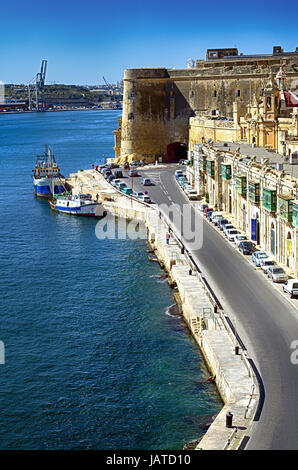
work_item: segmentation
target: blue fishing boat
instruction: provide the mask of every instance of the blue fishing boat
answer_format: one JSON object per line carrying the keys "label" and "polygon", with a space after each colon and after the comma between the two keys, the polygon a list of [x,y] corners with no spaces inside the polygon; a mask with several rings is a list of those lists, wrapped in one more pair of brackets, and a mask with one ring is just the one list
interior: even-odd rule
{"label": "blue fishing boat", "polygon": [[57,164],[54,156],[51,151],[50,147],[47,144],[45,147],[45,153],[42,155],[37,155],[36,160],[35,168],[33,171],[33,176],[34,192],[36,196],[48,198],[52,197],[52,188],[54,188],[54,194],[60,194],[65,192],[65,188],[61,180],[62,175],[60,174],[60,170]]}

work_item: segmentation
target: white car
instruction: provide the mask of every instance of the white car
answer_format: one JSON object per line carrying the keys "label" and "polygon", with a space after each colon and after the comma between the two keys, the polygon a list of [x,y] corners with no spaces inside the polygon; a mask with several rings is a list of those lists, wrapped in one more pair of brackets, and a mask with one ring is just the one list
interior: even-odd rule
{"label": "white car", "polygon": [[144,194],[143,195],[139,197],[139,200],[146,203],[150,204],[151,202],[151,200],[149,196]]}
{"label": "white car", "polygon": [[230,229],[226,231],[226,235],[228,240],[233,242],[235,241],[235,237],[238,233],[239,235],[239,231],[234,228]]}
{"label": "white car", "polygon": [[221,213],[217,212],[213,212],[211,216],[211,220],[216,226],[218,222],[218,221],[222,219],[223,219],[223,215]]}
{"label": "white car", "polygon": [[193,187],[191,185],[187,184],[183,187],[183,189],[187,194],[188,192],[193,190]]}
{"label": "white car", "polygon": [[247,236],[240,234],[238,235],[236,235],[235,239],[235,243],[237,246],[238,248],[240,243],[242,241],[248,241],[248,240]]}
{"label": "white car", "polygon": [[284,269],[279,266],[270,266],[267,271],[268,278],[272,279],[273,282],[283,282],[287,281],[288,277]]}
{"label": "white car", "polygon": [[226,224],[223,229],[224,234],[226,235],[227,230],[234,229],[235,227],[231,224]]}
{"label": "white car", "polygon": [[193,189],[187,192],[188,199],[189,198],[191,200],[197,200],[198,198],[198,194],[196,190]]}
{"label": "white car", "polygon": [[121,182],[121,179],[115,179],[111,181],[111,184],[116,187],[117,184]]}
{"label": "white car", "polygon": [[293,296],[298,296],[298,279],[289,279],[283,286],[283,291],[290,294],[290,297],[293,298]]}
{"label": "white car", "polygon": [[276,262],[273,259],[267,258],[260,260],[260,266],[264,273],[267,274],[267,272],[268,268],[272,266],[276,266]]}

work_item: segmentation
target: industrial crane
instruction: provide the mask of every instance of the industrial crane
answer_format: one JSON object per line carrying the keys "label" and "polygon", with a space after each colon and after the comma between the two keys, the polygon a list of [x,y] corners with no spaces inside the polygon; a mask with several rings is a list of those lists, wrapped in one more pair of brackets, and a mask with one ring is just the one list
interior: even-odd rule
{"label": "industrial crane", "polygon": [[45,82],[47,66],[47,60],[42,60],[41,69],[41,71],[29,82],[28,87],[29,110],[32,110],[31,90],[30,88],[32,85],[35,89],[35,106],[37,111],[44,111],[45,107],[45,98],[44,96]]}

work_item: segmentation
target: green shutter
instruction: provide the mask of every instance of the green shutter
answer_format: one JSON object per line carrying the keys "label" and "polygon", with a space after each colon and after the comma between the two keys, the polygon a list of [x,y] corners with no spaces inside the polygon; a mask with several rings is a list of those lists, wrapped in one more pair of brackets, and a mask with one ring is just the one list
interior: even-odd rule
{"label": "green shutter", "polygon": [[207,160],[206,164],[206,168],[207,174],[213,177],[214,175],[214,167],[215,161],[213,160]]}
{"label": "green shutter", "polygon": [[294,202],[293,201],[292,208],[292,223],[294,227],[298,227],[298,201]]}
{"label": "green shutter", "polygon": [[246,195],[247,188],[246,185],[246,176],[241,175],[237,175],[236,178],[236,191],[240,194],[245,197]]}
{"label": "green shutter", "polygon": [[249,181],[248,184],[248,196],[249,200],[255,204],[259,204],[260,196],[260,186],[259,182]]}
{"label": "green shutter", "polygon": [[292,220],[293,200],[294,199],[290,197],[285,195],[279,195],[277,199],[277,207],[278,215],[283,218],[289,221],[290,223]]}
{"label": "green shutter", "polygon": [[226,180],[230,180],[231,178],[231,166],[230,164],[226,164],[222,163],[221,166],[221,173],[222,179]]}
{"label": "green shutter", "polygon": [[269,188],[264,188],[263,191],[263,207],[271,212],[275,212],[276,210],[276,190],[268,189]]}

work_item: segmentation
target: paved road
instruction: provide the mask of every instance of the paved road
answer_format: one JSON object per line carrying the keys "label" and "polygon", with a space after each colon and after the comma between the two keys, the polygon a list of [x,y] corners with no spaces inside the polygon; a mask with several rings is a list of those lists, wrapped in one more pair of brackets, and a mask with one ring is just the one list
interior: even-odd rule
{"label": "paved road", "polygon": [[[263,274],[258,271],[232,247],[231,243],[224,239],[203,217],[203,245],[201,249],[191,250],[192,254],[226,311],[232,319],[249,355],[256,365],[262,379],[264,400],[260,415],[254,423],[252,432],[245,449],[298,449],[298,365],[292,364],[290,358],[293,351],[291,347],[292,342],[298,340],[298,311],[288,300],[269,283]],[[140,178],[134,178],[134,190],[147,190],[155,203],[175,203],[177,208],[188,202],[175,181],[173,168],[157,170],[143,170],[142,175],[151,177],[156,186],[145,188],[140,185]]]}

